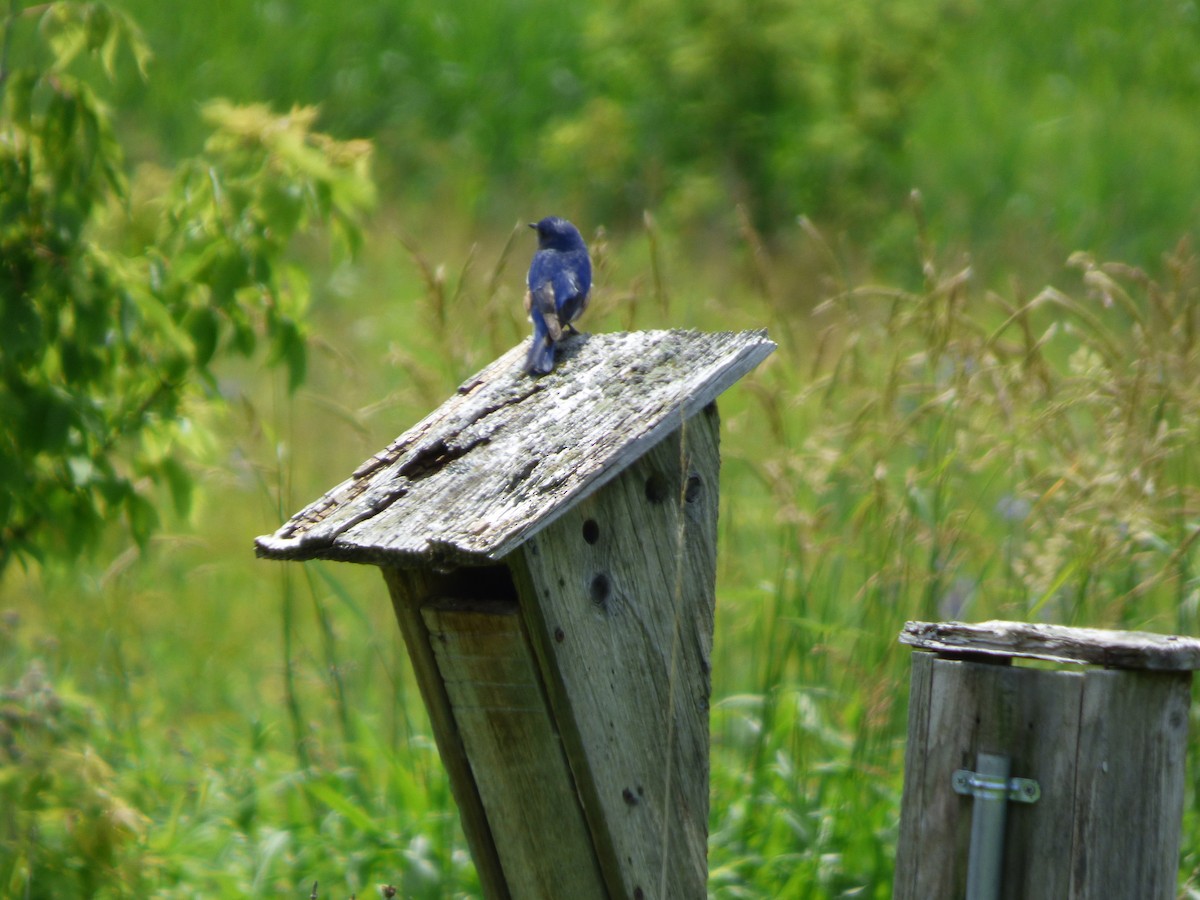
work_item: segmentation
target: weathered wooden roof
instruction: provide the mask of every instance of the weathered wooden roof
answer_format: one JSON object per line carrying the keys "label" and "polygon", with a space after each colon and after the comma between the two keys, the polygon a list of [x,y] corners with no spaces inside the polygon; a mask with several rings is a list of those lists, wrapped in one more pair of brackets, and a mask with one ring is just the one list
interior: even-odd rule
{"label": "weathered wooden roof", "polygon": [[261,557],[298,560],[320,558],[390,565],[483,563],[500,558],[613,477],[757,365],[776,348],[763,331],[713,333],[675,330],[586,335],[563,340],[554,373],[534,379],[521,370],[527,344],[518,345],[461,385],[450,400],[356,469],[351,477],[295,515],[273,535],[256,538],[256,552]]}
{"label": "weathered wooden roof", "polygon": [[957,622],[934,623],[910,621],[906,623],[899,637],[900,642],[921,649],[943,652],[976,654],[1003,657],[1020,657],[1059,662],[1101,665],[1112,668],[1170,671],[1192,671],[1200,669],[1200,640],[1176,635],[1164,635],[1144,632],[1072,627],[1035,623],[992,621],[972,624]]}

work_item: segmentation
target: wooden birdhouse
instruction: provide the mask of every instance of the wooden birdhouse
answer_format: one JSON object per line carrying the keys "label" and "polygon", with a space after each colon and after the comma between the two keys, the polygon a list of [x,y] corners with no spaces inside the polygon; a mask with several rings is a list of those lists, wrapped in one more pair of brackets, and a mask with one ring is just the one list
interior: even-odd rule
{"label": "wooden birdhouse", "polygon": [[645,898],[706,896],[710,664],[714,622],[719,459],[716,397],[774,351],[764,332],[716,333],[657,331],[579,336],[564,340],[555,372],[535,379],[520,371],[525,349],[520,345],[462,384],[448,401],[255,546],[260,557],[283,560],[327,559],[373,564],[382,569],[484,889],[488,898]]}
{"label": "wooden birdhouse", "polygon": [[1200,641],[1183,636],[1011,622],[995,621],[973,624],[908,622],[899,640],[914,647],[904,788],[893,900],[963,897],[973,900],[1107,900],[1113,898],[1168,900],[1177,896],[1180,838],[1186,788],[1185,763],[1193,672],[1200,668]]}

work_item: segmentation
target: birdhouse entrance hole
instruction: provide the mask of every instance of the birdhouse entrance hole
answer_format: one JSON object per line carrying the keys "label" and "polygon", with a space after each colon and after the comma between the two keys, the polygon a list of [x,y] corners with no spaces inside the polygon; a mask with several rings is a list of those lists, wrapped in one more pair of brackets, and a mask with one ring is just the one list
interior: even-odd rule
{"label": "birdhouse entrance hole", "polygon": [[423,586],[423,595],[418,600],[419,605],[425,606],[431,603],[454,605],[483,612],[494,606],[515,606],[519,597],[509,568],[502,564],[478,566],[465,566],[445,571],[431,571]]}

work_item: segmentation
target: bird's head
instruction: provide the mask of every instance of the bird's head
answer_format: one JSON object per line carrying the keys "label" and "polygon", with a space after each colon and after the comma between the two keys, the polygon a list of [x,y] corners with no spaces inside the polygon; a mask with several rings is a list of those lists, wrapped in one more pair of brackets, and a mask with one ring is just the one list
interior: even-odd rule
{"label": "bird's head", "polygon": [[539,248],[567,251],[587,249],[579,230],[569,221],[560,217],[551,216],[534,223],[530,223],[530,227],[537,231]]}

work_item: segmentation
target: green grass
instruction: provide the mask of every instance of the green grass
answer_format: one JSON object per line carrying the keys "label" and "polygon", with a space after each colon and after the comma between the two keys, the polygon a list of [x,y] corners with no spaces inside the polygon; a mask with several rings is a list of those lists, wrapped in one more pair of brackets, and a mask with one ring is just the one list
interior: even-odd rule
{"label": "green grass", "polygon": [[[716,897],[888,897],[894,861],[905,731],[908,654],[895,639],[904,620],[994,616],[1198,634],[1200,489],[1193,437],[1200,423],[1196,260],[1182,250],[1154,274],[1078,259],[1038,295],[992,293],[985,275],[943,268],[931,249],[913,264],[925,286],[914,291],[858,285],[810,230],[778,253],[810,260],[806,279],[826,286],[808,307],[777,286],[795,275],[742,224],[743,243],[696,269],[683,242],[653,230],[595,244],[602,276],[586,326],[594,331],[682,324],[709,329],[769,325],[780,351],[722,399],[723,472],[713,716],[711,891]],[[446,397],[465,376],[521,337],[520,278],[528,246],[506,247],[506,235],[434,245],[404,237],[382,219],[359,267],[331,273],[324,286],[309,385],[294,397],[249,367],[226,373],[225,439],[211,447],[194,528],[181,523],[143,556],[116,546],[106,562],[8,575],[0,640],[0,792],[5,796],[0,883],[11,896],[27,896],[306,897],[318,880],[322,897],[365,896],[389,882],[411,897],[473,896],[478,889],[381,580],[369,566],[256,562],[251,544]],[[1188,791],[1184,872],[1200,865],[1195,792]]]}
{"label": "green grass", "polygon": [[[713,0],[686,23],[672,5],[644,2],[640,44],[609,41],[626,24],[613,4],[524,19],[517,33],[471,8],[416,2],[382,11],[298,2],[186,7],[129,0],[159,55],[149,87],[123,82],[116,93],[134,160],[168,161],[199,143],[197,104],[208,97],[324,104],[323,128],[378,141],[385,200],[359,263],[330,271],[310,252],[315,314],[308,384],[295,396],[250,362],[223,370],[216,437],[195,463],[203,477],[192,522],[174,522],[143,555],[114,539],[98,558],[5,572],[0,599],[0,895],[18,897],[310,897],[374,896],[382,883],[418,899],[477,895],[479,889],[380,576],[367,566],[257,562],[251,545],[450,395],[463,379],[522,338],[521,282],[531,247],[515,220],[554,210],[611,230],[591,237],[599,283],[585,329],[769,327],[780,351],[721,399],[723,470],[712,739],[711,891],[716,897],[889,897],[898,825],[909,659],[895,639],[904,620],[995,617],[1200,634],[1200,375],[1197,259],[1175,238],[1193,226],[1197,192],[1195,16],[1188,3],[1144,11],[1116,1],[1055,7],[1020,2],[891,6],[914,20],[898,30],[871,5],[818,4],[815,24],[778,3],[725,28],[740,7]],[[1200,896],[1200,806],[1192,773],[1185,805],[1181,890]],[[770,158],[746,158],[760,128],[781,124]],[[756,109],[749,133],[726,134],[731,107]],[[1069,253],[1127,254],[1142,270]],[[890,66],[918,76],[893,92]],[[909,185],[921,186],[926,204],[903,205]],[[772,199],[744,212],[744,189]],[[727,59],[756,76],[734,85]],[[638,224],[642,200],[659,213]]]}

